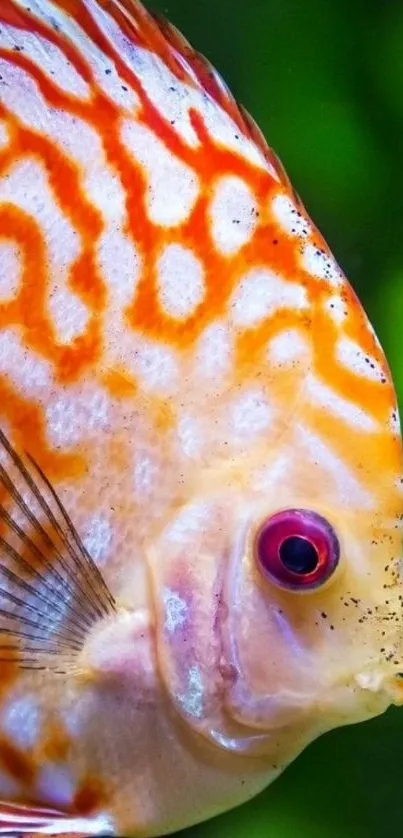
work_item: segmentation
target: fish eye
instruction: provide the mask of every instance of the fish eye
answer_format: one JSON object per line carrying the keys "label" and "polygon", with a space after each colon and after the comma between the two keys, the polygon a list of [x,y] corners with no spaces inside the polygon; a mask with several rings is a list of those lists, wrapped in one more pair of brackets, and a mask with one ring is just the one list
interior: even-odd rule
{"label": "fish eye", "polygon": [[313,511],[304,509],[288,509],[275,514],[266,520],[257,533],[255,548],[257,562],[264,575],[277,585],[286,589],[301,590],[313,589],[323,584],[333,574],[339,561],[340,551],[339,541],[333,528],[327,520]]}

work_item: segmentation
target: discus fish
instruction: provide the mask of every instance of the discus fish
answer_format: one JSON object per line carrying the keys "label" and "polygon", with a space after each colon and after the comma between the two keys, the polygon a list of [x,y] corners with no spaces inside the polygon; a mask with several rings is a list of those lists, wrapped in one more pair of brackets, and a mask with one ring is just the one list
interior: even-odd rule
{"label": "discus fish", "polygon": [[312,739],[332,728],[372,717],[402,701],[401,516],[403,510],[401,438],[393,383],[381,347],[353,291],[253,120],[236,102],[216,71],[169,25],[130,0],[0,0],[0,833],[156,836],[205,819],[249,799],[271,782]]}

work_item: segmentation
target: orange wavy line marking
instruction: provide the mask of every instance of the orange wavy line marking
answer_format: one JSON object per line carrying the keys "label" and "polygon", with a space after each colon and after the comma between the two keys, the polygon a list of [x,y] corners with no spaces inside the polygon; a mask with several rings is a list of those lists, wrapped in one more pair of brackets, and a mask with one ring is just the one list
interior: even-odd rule
{"label": "orange wavy line marking", "polygon": [[12,441],[19,450],[23,450],[28,446],[30,453],[52,481],[58,481],[66,475],[79,475],[83,473],[85,466],[83,457],[76,453],[68,453],[49,447],[45,437],[43,412],[40,406],[31,402],[16,391],[7,378],[0,374],[0,415],[10,422],[13,430]]}
{"label": "orange wavy line marking", "polygon": [[[340,394],[354,399],[374,418],[385,419],[392,391],[390,384],[368,381],[339,365],[334,356],[337,331],[322,307],[323,300],[333,291],[326,282],[315,279],[302,269],[298,260],[299,240],[287,236],[276,223],[260,221],[250,241],[233,257],[224,257],[215,250],[210,234],[208,220],[209,197],[214,184],[221,175],[236,174],[245,179],[262,207],[267,206],[270,195],[279,191],[279,186],[270,175],[214,141],[206,130],[202,115],[194,110],[189,115],[200,142],[197,148],[188,147],[167,120],[150,102],[134,70],[126,66],[80,0],[58,0],[58,6],[77,20],[85,33],[114,61],[121,77],[132,87],[142,104],[137,119],[155,133],[174,156],[194,169],[200,179],[201,191],[191,214],[184,223],[169,230],[162,229],[152,223],[146,210],[146,177],[141,165],[134,161],[119,137],[121,112],[98,87],[86,60],[61,32],[51,29],[27,12],[17,8],[12,0],[4,0],[0,17],[15,26],[34,31],[60,48],[91,87],[93,95],[90,102],[82,102],[60,91],[26,56],[12,53],[7,57],[34,77],[47,102],[83,119],[96,130],[102,141],[108,163],[118,175],[126,195],[128,219],[127,231],[145,262],[134,300],[127,310],[127,325],[156,340],[167,341],[182,349],[189,348],[208,323],[224,312],[233,289],[247,267],[261,264],[279,272],[283,278],[301,282],[305,286],[313,310],[313,327],[319,340],[314,341],[316,371]],[[24,150],[35,151],[52,174],[52,184],[58,203],[82,236],[84,247],[70,278],[72,287],[92,311],[91,322],[84,335],[70,346],[56,349],[50,338],[51,326],[43,311],[38,317],[44,327],[41,338],[32,338],[34,347],[48,358],[51,352],[60,380],[71,381],[98,359],[102,340],[100,321],[105,302],[103,283],[95,268],[93,244],[101,230],[101,222],[85,196],[73,163],[45,138],[20,128],[19,136],[24,142]],[[240,113],[231,95],[226,95],[211,76],[206,76],[208,67],[172,28],[159,24],[135,2],[128,6],[135,12],[136,21],[106,1],[100,4],[111,13],[129,39],[160,56],[180,80],[195,87],[190,75],[178,61],[174,51],[184,52],[202,84],[211,79],[211,94],[224,105],[246,136],[253,136],[280,174],[283,190],[287,181],[275,157],[259,139],[257,127]],[[203,261],[206,277],[206,297],[184,326],[162,312],[157,298],[155,266],[162,247],[171,241],[179,241]],[[247,330],[238,342],[237,363],[242,365],[258,353],[263,344],[292,318],[292,313],[284,311],[274,318],[269,318],[256,330]],[[350,312],[345,332],[383,361],[354,301],[354,294],[345,286]],[[315,228],[311,239],[328,254],[328,247]],[[306,315],[297,316],[298,323],[308,325]],[[28,299],[33,294],[25,278]],[[281,241],[280,246],[268,245],[276,239]],[[41,260],[39,245],[36,257]],[[14,155],[18,154],[16,140]]]}
{"label": "orange wavy line marking", "polygon": [[[317,310],[315,317],[315,328],[318,338],[313,347],[316,373],[326,381],[331,381],[332,387],[339,395],[349,400],[353,399],[368,415],[382,423],[388,420],[388,412],[393,401],[393,386],[390,380],[385,376],[382,381],[368,379],[351,371],[339,363],[335,357],[335,346],[338,335],[337,329],[323,311]],[[348,332],[348,336],[355,339],[360,338],[356,328],[350,328]],[[360,346],[364,349],[362,341],[358,339]],[[373,345],[370,351],[375,355]],[[376,355],[380,355],[377,350]]]}
{"label": "orange wavy line marking", "polygon": [[[16,6],[13,0],[2,0],[0,8],[0,21],[16,28],[34,33],[60,48],[71,62],[78,73],[90,84],[92,80],[92,74],[89,69],[87,64],[78,51],[67,41],[61,37],[59,33],[53,30],[36,18],[33,14],[19,6]],[[13,57],[16,58],[18,54],[13,53]]]}
{"label": "orange wavy line marking", "polygon": [[[35,778],[36,767],[34,761],[28,758],[28,756],[8,742],[3,736],[0,740],[0,761],[3,765],[6,772],[18,782],[23,782],[26,787],[31,787]],[[3,687],[3,682],[1,686]]]}
{"label": "orange wavy line marking", "polygon": [[108,802],[108,794],[102,782],[98,776],[93,776],[89,775],[81,781],[79,787],[75,795],[72,807],[72,812],[87,816],[94,812],[98,811]]}

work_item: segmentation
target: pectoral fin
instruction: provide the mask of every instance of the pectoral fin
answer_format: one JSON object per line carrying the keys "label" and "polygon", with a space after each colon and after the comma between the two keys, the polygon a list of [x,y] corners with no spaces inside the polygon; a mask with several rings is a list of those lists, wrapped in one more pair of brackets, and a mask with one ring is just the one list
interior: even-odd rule
{"label": "pectoral fin", "polygon": [[0,665],[13,664],[25,669],[50,669],[61,673],[73,663],[94,623],[115,612],[115,603],[100,572],[86,549],[53,486],[29,455],[23,458],[14,450],[4,433],[0,429],[0,488],[2,501],[0,505]]}

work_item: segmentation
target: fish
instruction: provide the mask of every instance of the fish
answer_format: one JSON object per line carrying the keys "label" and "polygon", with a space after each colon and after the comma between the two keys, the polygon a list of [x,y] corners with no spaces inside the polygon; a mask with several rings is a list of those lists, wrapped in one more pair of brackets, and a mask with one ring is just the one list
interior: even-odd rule
{"label": "fish", "polygon": [[256,123],[234,97],[219,74],[172,25],[132,0],[4,0],[0,3],[0,835],[159,836],[202,821],[247,801],[271,783],[312,740],[331,729],[369,719],[403,702],[401,536],[403,506],[401,433],[393,380],[380,343],[354,291]]}

